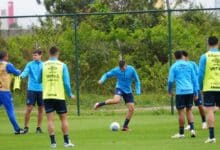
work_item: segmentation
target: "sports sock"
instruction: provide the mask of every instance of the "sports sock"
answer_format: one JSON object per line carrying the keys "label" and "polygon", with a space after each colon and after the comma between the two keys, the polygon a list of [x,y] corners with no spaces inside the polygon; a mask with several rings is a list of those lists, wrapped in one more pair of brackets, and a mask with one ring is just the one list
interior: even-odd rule
{"label": "sports sock", "polygon": [[209,127],[209,135],[210,139],[213,139],[215,137],[214,134],[214,127]]}
{"label": "sports sock", "polygon": [[206,117],[205,116],[201,116],[202,122],[206,122]]}
{"label": "sports sock", "polygon": [[190,127],[190,130],[194,130],[194,123],[192,122],[189,123]]}
{"label": "sports sock", "polygon": [[64,143],[69,143],[69,136],[68,135],[64,135]]}
{"label": "sports sock", "polygon": [[50,135],[51,144],[52,144],[56,143],[55,139],[55,135]]}
{"label": "sports sock", "polygon": [[179,127],[179,134],[183,135],[184,133],[184,127]]}
{"label": "sports sock", "polygon": [[130,120],[126,118],[124,122],[123,128],[127,128]]}
{"label": "sports sock", "polygon": [[105,102],[101,102],[100,101],[99,106],[103,106],[107,104]]}

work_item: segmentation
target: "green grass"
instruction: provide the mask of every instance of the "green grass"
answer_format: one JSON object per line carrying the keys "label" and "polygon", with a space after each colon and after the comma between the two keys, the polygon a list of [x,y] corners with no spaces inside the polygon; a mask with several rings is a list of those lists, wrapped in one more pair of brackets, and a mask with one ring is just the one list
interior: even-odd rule
{"label": "green grass", "polygon": [[[208,150],[206,149],[215,150],[219,149],[220,145],[220,123],[219,112],[216,113],[216,133],[217,143],[213,144],[204,144],[204,140],[208,137],[208,130],[201,130],[200,125],[200,118],[196,110],[196,121],[195,125],[197,130],[197,137],[192,139],[190,136],[189,132],[186,132],[186,137],[183,139],[171,139],[170,136],[177,132],[178,128],[177,119],[177,115],[171,116],[167,110],[161,109],[148,110],[138,109],[133,119],[130,124],[131,132],[113,132],[108,129],[111,122],[118,121],[121,125],[123,122],[126,111],[127,110],[115,111],[103,109],[97,111],[89,110],[82,110],[82,117],[75,116],[75,107],[69,106],[70,110],[69,114],[70,134],[72,142],[77,146],[72,149],[81,150],[156,150]],[[5,113],[1,107],[0,110],[0,150],[46,150],[50,149],[49,144],[49,138],[46,129],[46,118],[44,118],[43,126],[44,134],[35,134],[36,112],[33,112],[30,127],[30,133],[23,135],[14,135],[12,128]],[[63,146],[63,140],[58,117],[56,117],[56,126],[57,150],[65,149]],[[24,113],[22,108],[17,108],[17,117],[22,127],[23,124],[23,117]]]}

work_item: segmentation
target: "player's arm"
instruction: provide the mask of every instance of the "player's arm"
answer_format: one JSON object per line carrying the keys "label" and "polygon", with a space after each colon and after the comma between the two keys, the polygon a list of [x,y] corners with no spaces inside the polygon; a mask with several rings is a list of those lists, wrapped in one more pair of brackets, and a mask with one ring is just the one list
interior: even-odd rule
{"label": "player's arm", "polygon": [[175,78],[175,73],[174,68],[175,67],[171,66],[168,77],[168,87],[167,91],[168,89],[168,94],[171,95],[172,95],[172,88]]}
{"label": "player's arm", "polygon": [[39,75],[37,81],[39,82],[37,83],[42,83],[43,71],[43,66],[39,71]]}
{"label": "player's arm", "polygon": [[115,68],[109,71],[103,75],[102,76],[100,80],[98,82],[99,84],[103,84],[106,80],[114,76],[116,76]]}
{"label": "player's arm", "polygon": [[73,97],[73,95],[70,83],[70,78],[68,68],[66,64],[64,64],[63,69],[63,78],[65,90],[67,94],[69,97]]}
{"label": "player's arm", "polygon": [[26,78],[29,74],[30,69],[28,68],[30,68],[28,63],[25,67],[25,68],[21,74],[20,73],[20,77],[23,79]]}
{"label": "player's arm", "polygon": [[139,95],[141,94],[141,85],[139,77],[135,69],[133,68],[134,72],[133,76],[134,74],[135,86],[136,90],[136,94]]}
{"label": "player's arm", "polygon": [[203,82],[205,73],[206,63],[206,56],[204,55],[202,55],[199,62],[199,74],[198,81],[200,89],[201,91],[203,87]]}
{"label": "player's arm", "polygon": [[21,72],[21,71],[15,68],[13,64],[9,63],[8,63],[6,67],[7,72],[16,76],[19,76]]}
{"label": "player's arm", "polygon": [[195,96],[198,97],[198,93],[199,89],[198,79],[193,68],[191,68],[191,76],[193,84],[193,91]]}

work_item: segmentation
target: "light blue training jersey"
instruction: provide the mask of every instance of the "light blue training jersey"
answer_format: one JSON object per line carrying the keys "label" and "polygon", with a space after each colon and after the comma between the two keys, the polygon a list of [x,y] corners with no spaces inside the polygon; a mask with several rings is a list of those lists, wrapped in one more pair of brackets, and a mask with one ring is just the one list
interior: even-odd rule
{"label": "light blue training jersey", "polygon": [[127,65],[125,70],[123,71],[119,68],[121,67],[116,67],[111,70],[103,75],[100,80],[101,80],[102,83],[105,82],[108,78],[115,77],[117,78],[116,88],[117,88],[121,89],[124,93],[129,94],[127,93],[132,93],[132,90],[131,85],[133,80],[135,81],[136,89],[136,93],[138,96],[141,92],[141,85],[139,77],[134,67],[129,65]]}

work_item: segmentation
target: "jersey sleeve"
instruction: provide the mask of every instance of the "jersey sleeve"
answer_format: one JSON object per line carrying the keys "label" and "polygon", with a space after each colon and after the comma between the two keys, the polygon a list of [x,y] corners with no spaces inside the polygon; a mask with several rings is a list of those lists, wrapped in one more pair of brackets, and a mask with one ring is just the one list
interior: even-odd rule
{"label": "jersey sleeve", "polygon": [[136,93],[138,95],[142,94],[141,93],[141,85],[139,77],[135,69],[133,67],[134,75],[133,73],[134,76],[133,77],[135,81]]}
{"label": "jersey sleeve", "polygon": [[102,75],[101,79],[100,79],[103,84],[107,79],[108,79],[114,76],[116,76],[116,73],[115,68],[109,71],[103,75]]}
{"label": "jersey sleeve", "polygon": [[20,74],[21,78],[25,78],[29,75],[30,69],[29,70],[29,65],[28,63],[25,67],[25,68],[21,74],[21,76]]}
{"label": "jersey sleeve", "polygon": [[199,75],[198,80],[200,88],[201,91],[203,87],[203,82],[205,73],[206,63],[206,58],[205,54],[203,54],[200,59],[199,64]]}
{"label": "jersey sleeve", "polygon": [[6,67],[7,72],[16,76],[19,76],[21,72],[21,71],[15,68],[13,64],[9,63],[8,63]]}
{"label": "jersey sleeve", "polygon": [[64,64],[63,67],[63,78],[65,90],[68,96],[71,97],[73,95],[72,92],[71,86],[70,83],[70,78],[68,68],[66,64]]}
{"label": "jersey sleeve", "polygon": [[173,83],[175,80],[175,75],[174,66],[171,66],[168,77],[168,89],[167,89],[169,94],[170,93],[172,92],[172,87]]}

